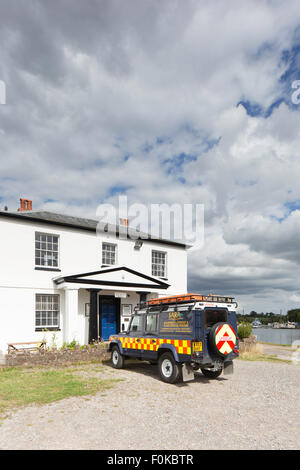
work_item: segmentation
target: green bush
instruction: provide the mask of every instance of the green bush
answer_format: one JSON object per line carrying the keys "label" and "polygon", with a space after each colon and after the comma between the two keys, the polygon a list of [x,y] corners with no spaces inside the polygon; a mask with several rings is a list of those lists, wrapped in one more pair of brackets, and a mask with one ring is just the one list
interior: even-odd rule
{"label": "green bush", "polygon": [[252,333],[252,326],[250,323],[246,322],[242,323],[238,326],[238,335],[239,339],[242,339],[250,337]]}

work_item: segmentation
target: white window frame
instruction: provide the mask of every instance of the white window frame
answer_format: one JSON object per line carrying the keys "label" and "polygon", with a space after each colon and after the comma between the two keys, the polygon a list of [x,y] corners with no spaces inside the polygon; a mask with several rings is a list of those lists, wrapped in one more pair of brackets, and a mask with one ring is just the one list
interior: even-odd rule
{"label": "white window frame", "polygon": [[[35,268],[43,268],[51,270],[52,269],[60,269],[60,238],[59,234],[36,231],[35,234]],[[42,262],[42,252],[51,253],[49,254],[57,253],[57,265],[43,264],[37,264],[38,257]],[[53,240],[47,240],[47,237],[57,237],[57,250],[53,250],[53,244]],[[37,240],[37,236],[46,236],[46,241],[41,240]],[[37,251],[41,253],[41,255],[37,257]],[[37,243],[39,243],[41,247],[37,247]],[[45,258],[44,256],[44,261],[49,261]],[[45,244],[45,247],[42,247],[42,244]],[[50,250],[50,244],[52,245]],[[52,260],[53,263],[53,257]]]}
{"label": "white window frame", "polygon": [[[60,329],[60,294],[36,293],[35,296],[35,329]],[[54,324],[54,314],[56,315],[56,321]],[[53,306],[57,305],[56,310]],[[37,323],[39,319],[39,324]]]}
{"label": "white window frame", "polygon": [[[102,254],[101,252],[102,260],[102,265],[107,266],[112,266],[117,265],[117,244],[106,242],[102,242]],[[110,253],[109,251],[105,251],[104,249],[104,245],[115,248],[114,249],[114,263],[109,262],[110,260],[108,262],[107,258],[104,260],[105,257],[104,254],[107,256],[108,253]],[[113,252],[112,250],[111,252]]]}
{"label": "white window frame", "polygon": [[[152,276],[155,276],[160,278],[167,279],[167,252],[158,250],[152,250],[151,253],[151,270]],[[163,255],[164,263],[154,262],[153,257],[154,254]],[[161,273],[162,270],[158,269],[158,266],[164,266],[164,271],[162,275]]]}

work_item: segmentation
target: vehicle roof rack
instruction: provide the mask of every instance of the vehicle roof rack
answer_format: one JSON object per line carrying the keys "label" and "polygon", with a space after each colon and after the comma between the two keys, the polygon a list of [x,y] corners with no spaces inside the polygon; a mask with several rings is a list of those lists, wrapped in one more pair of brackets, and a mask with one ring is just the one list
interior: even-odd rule
{"label": "vehicle roof rack", "polygon": [[223,296],[214,294],[210,294],[206,295],[189,293],[187,294],[179,295],[175,296],[163,297],[151,299],[145,302],[146,306],[156,305],[169,304],[173,304],[193,302],[199,301],[208,302],[230,303],[234,303],[234,297]]}

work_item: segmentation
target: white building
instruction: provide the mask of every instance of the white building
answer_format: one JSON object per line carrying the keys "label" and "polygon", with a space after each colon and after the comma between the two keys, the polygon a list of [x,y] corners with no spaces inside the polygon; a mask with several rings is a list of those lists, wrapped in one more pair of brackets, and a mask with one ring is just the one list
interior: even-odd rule
{"label": "white building", "polygon": [[138,302],[154,297],[186,293],[187,289],[187,245],[166,240],[149,238],[136,241],[129,237],[122,239],[118,235],[119,225],[113,233],[96,230],[98,221],[42,211],[33,211],[31,201],[21,200],[21,206],[18,212],[0,211],[0,352],[7,353],[7,343],[38,341],[45,339],[50,346],[52,342],[59,347],[64,342],[76,341],[83,345],[98,339],[107,340],[110,334],[126,329],[131,313]]}

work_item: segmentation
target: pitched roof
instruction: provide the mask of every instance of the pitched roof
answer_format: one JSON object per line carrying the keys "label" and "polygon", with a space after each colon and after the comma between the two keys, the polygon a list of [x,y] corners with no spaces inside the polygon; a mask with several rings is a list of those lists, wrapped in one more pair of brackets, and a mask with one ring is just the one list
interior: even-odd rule
{"label": "pitched roof", "polygon": [[[34,211],[14,212],[0,211],[0,216],[13,218],[24,219],[32,222],[33,221],[45,223],[67,227],[91,231],[96,231],[97,228],[106,232],[113,232],[118,236],[120,232],[120,225],[114,225],[105,223],[92,219],[81,217],[73,216],[46,211]],[[135,230],[129,227],[125,228],[129,231],[127,237],[136,239],[137,232],[140,234],[138,238],[144,240],[176,246],[188,249],[189,245],[182,243],[153,236],[149,234]]]}
{"label": "pitched roof", "polygon": [[[58,285],[64,283],[86,284],[95,285],[121,287],[131,287],[147,289],[153,288],[158,289],[167,289],[171,285],[156,277],[147,275],[138,271],[132,269],[126,266],[115,266],[96,271],[78,274],[58,276],[52,280]],[[112,272],[114,276],[110,276]]]}

